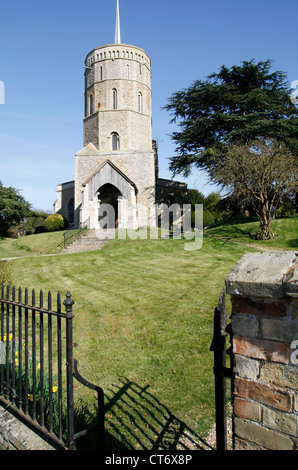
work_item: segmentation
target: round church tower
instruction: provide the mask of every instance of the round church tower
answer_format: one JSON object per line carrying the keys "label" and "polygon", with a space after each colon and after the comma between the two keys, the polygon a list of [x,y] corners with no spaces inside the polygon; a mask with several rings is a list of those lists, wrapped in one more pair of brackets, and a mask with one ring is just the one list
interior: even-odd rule
{"label": "round church tower", "polygon": [[84,129],[84,146],[92,142],[101,153],[108,153],[115,151],[125,152],[129,151],[152,150],[152,125],[151,94],[151,79],[150,58],[143,50],[135,46],[120,44],[113,44],[95,48],[87,55],[85,63],[85,106]]}
{"label": "round church tower", "polygon": [[95,48],[87,56],[85,62],[85,109],[83,123],[84,148],[76,154],[75,173],[75,220],[77,224],[90,220],[89,228],[100,229],[105,227],[101,215],[108,210],[112,213],[106,224],[107,228],[136,228],[141,225],[155,225],[156,160],[158,155],[153,147],[152,134],[151,84],[151,62],[149,56],[138,47],[121,43],[120,34],[119,5],[117,5],[115,44],[109,44]]}

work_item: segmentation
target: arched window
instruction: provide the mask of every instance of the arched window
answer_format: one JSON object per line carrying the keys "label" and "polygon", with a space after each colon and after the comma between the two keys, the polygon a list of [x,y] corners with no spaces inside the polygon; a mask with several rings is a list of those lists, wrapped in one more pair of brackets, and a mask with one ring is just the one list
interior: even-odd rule
{"label": "arched window", "polygon": [[103,68],[104,67],[100,66],[100,81],[104,80],[103,79]]}
{"label": "arched window", "polygon": [[117,133],[113,133],[112,136],[112,150],[114,151],[118,151],[120,148],[120,142],[119,135]]}
{"label": "arched window", "polygon": [[89,113],[90,115],[93,114],[93,96],[94,95],[90,94],[89,99]]}
{"label": "arched window", "polygon": [[112,90],[113,98],[113,109],[116,110],[117,108],[117,90],[115,89]]}
{"label": "arched window", "polygon": [[140,91],[138,94],[138,112],[141,113],[143,112],[143,99],[142,94]]}

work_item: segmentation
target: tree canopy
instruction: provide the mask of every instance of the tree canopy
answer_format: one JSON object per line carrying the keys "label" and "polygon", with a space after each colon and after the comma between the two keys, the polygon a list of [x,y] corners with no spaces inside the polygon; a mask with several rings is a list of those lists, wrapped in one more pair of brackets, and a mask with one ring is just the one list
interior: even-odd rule
{"label": "tree canopy", "polygon": [[230,193],[232,194],[244,203],[252,204],[254,210],[260,221],[260,226],[257,234],[257,238],[264,239],[274,238],[274,234],[271,229],[271,222],[276,208],[279,204],[284,196],[290,191],[298,190],[297,173],[297,162],[293,155],[285,145],[273,139],[258,138],[254,141],[244,144],[237,144],[231,145],[219,165],[217,165],[212,176],[213,181],[218,183],[230,189]]}
{"label": "tree canopy", "polygon": [[284,143],[297,158],[298,154],[298,109],[292,102],[290,97],[291,92],[285,73],[280,71],[271,71],[272,64],[271,60],[256,63],[252,59],[230,68],[222,66],[219,72],[211,75],[204,81],[200,80],[195,81],[190,87],[175,93],[170,97],[164,109],[168,110],[172,115],[172,122],[177,122],[180,129],[172,134],[173,141],[177,144],[176,153],[170,160],[170,169],[175,173],[183,173],[186,177],[190,173],[193,165],[208,172],[218,164],[230,145],[236,143],[246,144],[258,137],[274,138]]}
{"label": "tree canopy", "polygon": [[30,214],[30,204],[20,194],[18,190],[12,187],[4,187],[0,180],[0,234],[7,234],[8,230],[13,226],[19,224],[24,218]]}

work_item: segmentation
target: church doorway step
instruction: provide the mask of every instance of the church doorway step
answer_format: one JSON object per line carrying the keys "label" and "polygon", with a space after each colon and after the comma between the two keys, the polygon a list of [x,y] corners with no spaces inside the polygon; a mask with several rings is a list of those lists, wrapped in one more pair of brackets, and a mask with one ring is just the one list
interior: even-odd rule
{"label": "church doorway step", "polygon": [[99,207],[98,218],[99,225],[100,229],[118,229],[119,212],[118,201],[122,195],[118,188],[111,184],[107,183],[100,188],[98,192]]}

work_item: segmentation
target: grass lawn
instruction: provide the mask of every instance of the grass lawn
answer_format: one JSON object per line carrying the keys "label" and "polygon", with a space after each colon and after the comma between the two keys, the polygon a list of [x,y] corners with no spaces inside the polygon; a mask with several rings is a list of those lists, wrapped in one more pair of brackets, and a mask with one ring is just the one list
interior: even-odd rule
{"label": "grass lawn", "polygon": [[[239,230],[245,229],[240,244],[233,224],[229,230],[224,224],[219,228],[210,229],[199,251],[185,251],[184,240],[111,240],[100,251],[54,256],[36,256],[38,250],[49,252],[51,246],[57,245],[58,234],[47,234],[43,239],[38,235],[11,242],[11,250],[7,240],[0,241],[0,257],[18,252],[31,253],[31,257],[15,259],[9,262],[12,280],[16,286],[55,291],[59,291],[64,295],[69,289],[75,301],[74,310],[74,354],[79,364],[79,370],[86,379],[101,386],[105,391],[107,447],[111,449],[155,449],[174,445],[175,438],[179,435],[181,448],[200,448],[201,441],[214,423],[214,398],[213,355],[209,350],[213,332],[213,312],[226,277],[235,264],[246,251],[256,251],[255,247],[246,245],[248,227],[238,223]],[[89,402],[91,397],[78,387],[77,396]],[[295,232],[295,226],[285,231],[288,235],[286,244],[291,242]],[[18,248],[18,242],[23,243],[23,249]],[[32,251],[24,249],[26,242]]]}
{"label": "grass lawn", "polygon": [[31,235],[17,239],[7,238],[0,238],[0,258],[21,257],[27,257],[38,256],[42,254],[50,254],[61,253],[62,248],[58,246],[63,240],[63,232],[58,232],[46,233]]}
{"label": "grass lawn", "polygon": [[294,250],[298,248],[298,217],[276,219],[272,221],[272,228],[276,235],[274,239],[272,240],[259,241],[254,239],[252,235],[256,233],[259,223],[256,218],[239,218],[235,217],[222,222],[213,227],[210,227],[206,232],[206,234],[219,238],[244,244],[252,245],[262,250]]}

